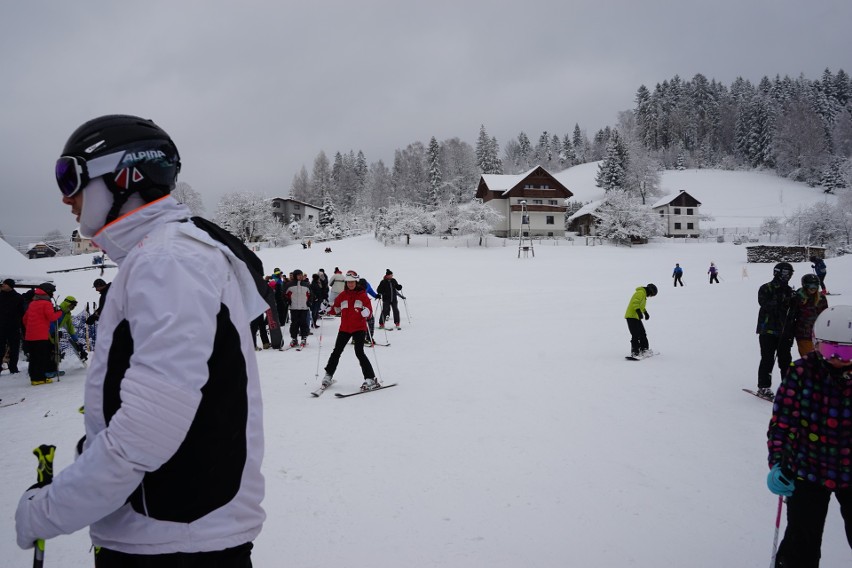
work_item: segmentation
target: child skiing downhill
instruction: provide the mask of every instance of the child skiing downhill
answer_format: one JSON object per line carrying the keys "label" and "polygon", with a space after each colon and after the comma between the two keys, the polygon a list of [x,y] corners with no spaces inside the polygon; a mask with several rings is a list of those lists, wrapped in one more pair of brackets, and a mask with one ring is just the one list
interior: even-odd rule
{"label": "child skiing downhill", "polygon": [[361,367],[364,381],[361,387],[362,391],[371,390],[380,386],[376,379],[372,366],[364,350],[365,338],[368,332],[367,321],[373,313],[371,302],[366,292],[359,284],[359,276],[353,271],[348,271],[345,277],[345,289],[337,295],[331,308],[329,314],[339,313],[341,317],[340,327],[333,350],[325,367],[326,373],[322,381],[323,389],[333,384],[333,377],[338,365],[340,357],[349,340],[353,340],[355,353]]}
{"label": "child skiing downhill", "polygon": [[848,542],[852,548],[852,462],[849,457],[852,437],[852,306],[837,306],[823,311],[816,320],[813,333],[815,350],[796,362],[783,377],[774,401],[773,413],[768,429],[768,462],[770,469],[767,479],[768,488],[774,494],[787,497],[787,526],[775,560],[775,568],[814,567],[819,565],[823,530],[832,493],[839,503]]}
{"label": "child skiing downhill", "polygon": [[646,309],[646,301],[647,297],[654,297],[657,293],[657,288],[652,282],[646,286],[642,287],[637,287],[628,305],[625,316],[629,330],[631,334],[631,357],[639,357],[646,354],[649,348],[649,345],[642,319],[649,319],[649,315]]}

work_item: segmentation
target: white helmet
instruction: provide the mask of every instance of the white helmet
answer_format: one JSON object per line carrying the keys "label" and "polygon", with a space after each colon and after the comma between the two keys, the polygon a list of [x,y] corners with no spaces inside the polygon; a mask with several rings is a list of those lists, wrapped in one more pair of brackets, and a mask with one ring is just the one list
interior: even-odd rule
{"label": "white helmet", "polygon": [[843,344],[852,344],[852,306],[843,305],[831,307],[823,311],[818,317],[813,328],[814,341],[824,341]]}

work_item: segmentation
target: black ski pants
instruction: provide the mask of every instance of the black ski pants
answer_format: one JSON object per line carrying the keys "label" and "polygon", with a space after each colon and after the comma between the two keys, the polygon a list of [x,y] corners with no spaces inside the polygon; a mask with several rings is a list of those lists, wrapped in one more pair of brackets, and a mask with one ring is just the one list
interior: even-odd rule
{"label": "black ski pants", "polygon": [[679,283],[682,288],[684,285],[682,281],[682,274],[675,274],[674,277],[674,284],[672,284],[676,287]]}
{"label": "black ski pants", "polygon": [[309,316],[309,310],[290,310],[291,314],[291,321],[289,329],[290,337],[295,340],[299,334],[305,341],[310,333]]}
{"label": "black ski pants", "polygon": [[105,548],[100,548],[95,555],[95,568],[252,568],[251,555],[252,543],[247,543],[239,546],[219,551],[191,553],[176,553],[152,555],[129,554],[115,551]]}
{"label": "black ski pants", "polygon": [[364,350],[364,342],[367,331],[365,330],[350,333],[339,331],[337,337],[333,351],[330,356],[324,371],[333,376],[337,368],[341,354],[350,340],[353,340],[355,353],[361,367],[362,373],[364,378],[374,378],[375,376],[372,366]]}
{"label": "black ski pants", "polygon": [[631,346],[631,354],[636,355],[641,351],[649,349],[649,344],[643,322],[637,318],[626,318],[628,328],[631,334],[631,338],[630,342]]}
{"label": "black ski pants", "polygon": [[257,348],[256,340],[258,332],[259,333],[263,348],[264,347],[270,344],[269,336],[267,332],[267,328],[263,314],[252,320],[250,325],[254,344]]}
{"label": "black ski pants", "polygon": [[29,363],[29,374],[31,381],[44,381],[47,372],[55,371],[55,366],[53,363],[53,354],[54,348],[52,343],[48,340],[40,340],[36,341],[28,341]]}
{"label": "black ski pants", "polygon": [[8,365],[10,372],[17,372],[18,366],[20,347],[20,327],[9,329],[0,329],[0,358],[6,353],[7,346],[9,351],[9,360]]}
{"label": "black ski pants", "polygon": [[782,379],[788,370],[792,361],[792,356],[791,351],[793,343],[793,338],[787,338],[781,337],[775,334],[759,334],[759,340],[761,357],[758,372],[758,388],[771,388],[772,384],[772,371],[776,358]]}
{"label": "black ski pants", "polygon": [[844,523],[847,540],[852,550],[852,489],[849,488],[833,492],[821,485],[796,479],[793,495],[787,499],[787,526],[776,557],[775,568],[818,568],[821,555],[821,545],[825,522],[831,495],[835,496],[840,505],[840,510]]}
{"label": "black ski pants", "polygon": [[384,326],[385,322],[390,314],[391,310],[393,311],[393,319],[394,325],[399,326],[401,319],[397,301],[395,298],[393,301],[385,302],[383,299],[382,306],[382,311],[380,319],[380,325]]}

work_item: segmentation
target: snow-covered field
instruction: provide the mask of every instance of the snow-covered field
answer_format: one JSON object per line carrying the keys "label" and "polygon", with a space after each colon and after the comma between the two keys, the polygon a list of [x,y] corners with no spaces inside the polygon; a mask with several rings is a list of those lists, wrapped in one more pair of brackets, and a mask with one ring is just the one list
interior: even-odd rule
{"label": "snow-covered field", "polygon": [[[266,432],[267,523],[255,546],[254,566],[441,567],[756,567],[769,565],[777,499],[766,490],[765,432],[772,406],[739,390],[756,384],[758,345],[755,333],[757,287],[771,278],[771,265],[745,264],[745,248],[728,243],[663,242],[632,248],[546,242],[535,247],[535,258],[517,259],[517,245],[490,238],[488,248],[460,246],[384,246],[367,236],[330,243],[332,254],[292,247],[260,251],[267,269],[355,269],[375,285],[388,267],[393,270],[409,300],[400,331],[386,333],[391,345],[369,353],[384,382],[400,382],[395,388],[339,401],[330,394],[358,389],[362,379],[351,348],[343,356],[334,389],[317,400],[310,397],[329,352],[337,322],[326,320],[305,351],[258,353],[264,391]],[[21,492],[34,481],[35,460],[30,449],[41,443],[57,444],[57,471],[68,465],[82,430],[81,400],[84,372],[69,361],[63,382],[31,388],[25,375],[0,376],[2,404],[27,397],[23,403],[0,409],[2,472],[0,557],[3,565],[26,565],[32,556],[15,546],[13,512]],[[648,301],[650,345],[662,355],[640,362],[625,361],[630,338],[622,316],[635,286],[656,282],[661,293]],[[48,541],[45,566],[92,566],[86,531]],[[823,545],[823,567],[850,566],[851,557],[836,504],[832,504]],[[830,304],[852,299],[852,256],[828,259]],[[74,294],[83,303],[94,300],[93,271],[55,274],[60,296]],[[33,261],[34,270],[49,270],[87,265],[89,256]],[[671,270],[677,261],[685,268],[685,287],[672,289]],[[705,274],[711,260],[720,268],[721,284],[709,285]],[[795,263],[795,282],[811,267]],[[785,206],[795,205],[785,189]],[[778,200],[777,189],[765,201]]]}

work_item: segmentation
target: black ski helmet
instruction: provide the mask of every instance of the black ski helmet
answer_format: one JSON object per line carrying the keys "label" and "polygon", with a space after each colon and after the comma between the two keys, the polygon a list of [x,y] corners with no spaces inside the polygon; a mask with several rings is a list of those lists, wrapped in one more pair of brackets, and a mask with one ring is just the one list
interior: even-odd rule
{"label": "black ski helmet", "polygon": [[811,273],[806,273],[801,279],[802,287],[806,287],[810,286],[819,287],[820,284],[819,279],[816,275]]}
{"label": "black ski helmet", "polygon": [[649,283],[645,288],[646,288],[647,295],[652,296],[656,296],[658,291],[657,287],[653,283]]}
{"label": "black ski helmet", "polygon": [[[180,168],[180,158],[177,148],[168,134],[151,120],[129,115],[107,115],[87,121],[73,132],[66,143],[60,159],[73,156],[80,164],[83,186],[92,178],[103,176],[104,180],[114,197],[113,206],[108,215],[106,224],[117,218],[122,206],[131,194],[136,193],[146,202],[151,202],[168,194],[174,189]],[[94,159],[104,158],[99,166],[108,170],[92,169]],[[114,156],[114,161],[107,158]]]}
{"label": "black ski helmet", "polygon": [[785,282],[789,281],[794,271],[792,265],[787,262],[781,262],[776,264],[773,270],[774,277],[779,278],[785,281]]}

